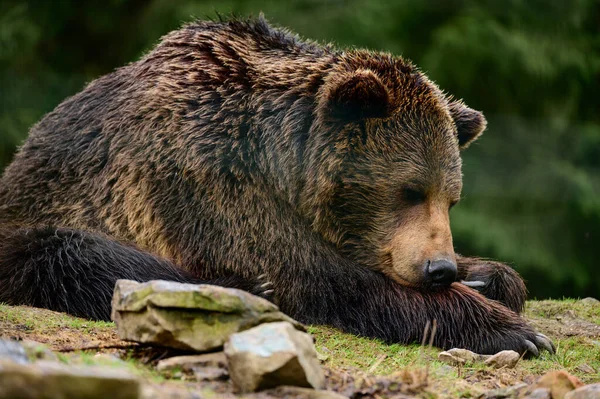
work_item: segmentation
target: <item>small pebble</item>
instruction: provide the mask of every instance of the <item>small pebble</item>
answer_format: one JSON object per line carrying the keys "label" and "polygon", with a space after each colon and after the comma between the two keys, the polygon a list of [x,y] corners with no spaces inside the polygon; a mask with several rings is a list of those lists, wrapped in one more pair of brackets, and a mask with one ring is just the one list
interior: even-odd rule
{"label": "small pebble", "polygon": [[582,373],[588,374],[592,374],[596,373],[596,370],[588,364],[584,363],[579,365],[574,369]]}
{"label": "small pebble", "polygon": [[480,355],[468,350],[459,348],[454,348],[447,351],[442,352],[438,354],[438,359],[443,362],[453,365],[461,365],[467,363],[472,363],[478,361],[482,361],[490,356]]}
{"label": "small pebble", "polygon": [[227,361],[224,352],[214,352],[216,353],[211,353],[199,355],[179,356],[169,358],[159,361],[156,367],[157,371],[167,371],[175,369],[180,369],[184,371],[191,371],[195,368],[207,367],[220,368],[227,368]]}
{"label": "small pebble", "polygon": [[8,360],[20,364],[26,364],[29,362],[28,357],[24,348],[20,343],[16,341],[0,339],[0,360]]}
{"label": "small pebble", "polygon": [[591,297],[588,297],[581,299],[580,302],[586,305],[596,306],[600,305],[600,300]]}
{"label": "small pebble", "polygon": [[552,399],[551,397],[550,390],[549,390],[545,388],[538,388],[534,390],[523,399]]}
{"label": "small pebble", "polygon": [[484,363],[487,365],[492,366],[496,368],[514,368],[520,359],[520,355],[515,351],[509,350],[505,350],[507,351],[502,351],[488,358]]}

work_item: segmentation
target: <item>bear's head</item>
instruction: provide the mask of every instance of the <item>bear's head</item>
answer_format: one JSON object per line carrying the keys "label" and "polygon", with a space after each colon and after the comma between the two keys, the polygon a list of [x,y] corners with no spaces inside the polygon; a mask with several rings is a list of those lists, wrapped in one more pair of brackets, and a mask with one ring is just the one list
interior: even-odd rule
{"label": "bear's head", "polygon": [[487,122],[482,114],[447,96],[423,74],[409,63],[389,55],[357,51],[345,54],[345,61],[328,74],[317,96],[317,107],[311,133],[312,142],[308,156],[308,195],[304,211],[311,216],[314,229],[346,256],[370,268],[379,270],[404,285],[426,287],[446,286],[456,279],[457,271],[448,211],[460,200],[462,181],[460,150],[464,149],[484,131]]}

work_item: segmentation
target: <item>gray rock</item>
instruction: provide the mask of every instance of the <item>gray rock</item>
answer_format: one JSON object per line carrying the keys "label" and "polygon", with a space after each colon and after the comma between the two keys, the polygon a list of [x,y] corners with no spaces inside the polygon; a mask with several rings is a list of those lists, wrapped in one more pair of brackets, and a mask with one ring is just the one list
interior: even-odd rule
{"label": "gray rock", "polygon": [[229,379],[229,375],[228,370],[223,368],[209,367],[196,367],[191,369],[195,380],[200,381],[223,381]]}
{"label": "gray rock", "polygon": [[525,395],[524,399],[552,399],[550,390],[546,388],[538,388],[536,389],[535,389],[530,393],[526,396]]}
{"label": "gray rock", "polygon": [[137,399],[140,395],[140,385],[138,380],[123,370],[90,366],[79,366],[75,367],[53,362],[41,361],[34,364],[25,365],[7,361],[0,361],[0,399],[30,398],[59,399],[65,398],[92,399],[108,398],[115,399]]}
{"label": "gray rock", "polygon": [[586,374],[592,374],[596,373],[596,371],[593,367],[586,363],[582,363],[584,364],[577,365],[575,369],[580,372]]}
{"label": "gray rock", "polygon": [[278,321],[287,321],[302,329],[302,325],[279,311],[276,305],[264,299],[241,290],[209,285],[197,285],[163,281],[155,281],[140,283],[128,280],[119,280],[116,285],[112,305],[112,317],[117,326],[120,339],[152,344],[179,349],[201,351],[208,351],[220,348],[231,334],[248,329],[262,323]]}
{"label": "gray rock", "polygon": [[195,367],[214,367],[227,368],[227,360],[224,352],[214,352],[216,353],[211,353],[199,355],[183,356],[178,356],[165,359],[158,362],[155,368],[159,371],[167,371],[175,369],[180,369],[183,371],[190,371]]}
{"label": "gray rock", "polygon": [[592,297],[587,297],[582,299],[581,298],[580,302],[586,305],[596,306],[600,306],[600,300],[597,299]]}
{"label": "gray rock", "polygon": [[179,356],[166,359],[159,361],[156,367],[158,371],[164,372],[168,374],[174,371],[179,370],[185,373],[193,375],[197,381],[218,380],[225,380],[229,378],[226,358],[224,352],[216,352],[207,354],[191,356]]}
{"label": "gray rock", "polygon": [[447,351],[441,352],[438,355],[438,359],[443,362],[452,365],[460,365],[468,363],[472,363],[477,361],[481,361],[489,357],[485,355],[480,355],[468,350],[459,348],[454,348]]}
{"label": "gray rock", "polygon": [[462,365],[466,363],[466,360],[455,356],[446,351],[445,351],[438,353],[438,360],[445,363],[455,366]]}
{"label": "gray rock", "polygon": [[577,389],[567,393],[563,399],[600,399],[600,383],[596,383],[581,387]]}
{"label": "gray rock", "polygon": [[35,341],[29,340],[24,340],[19,343],[23,346],[28,357],[32,361],[43,360],[54,361],[58,361],[59,359],[57,355],[44,344]]}
{"label": "gray rock", "polygon": [[515,351],[510,350],[506,350],[497,353],[494,355],[486,359],[484,363],[487,365],[492,366],[496,368],[514,368],[520,359],[520,355]]}
{"label": "gray rock", "polygon": [[494,355],[481,355],[465,349],[455,348],[441,352],[438,355],[438,359],[443,362],[454,366],[463,365],[468,363],[483,362],[487,365],[492,366],[496,368],[500,368],[504,367],[509,368],[513,368],[517,363],[520,357],[518,353],[514,351],[501,351]]}
{"label": "gray rock", "polygon": [[497,389],[489,391],[484,394],[484,399],[496,399],[515,398],[522,397],[522,394],[528,389],[528,385],[525,383],[521,383],[516,385]]}
{"label": "gray rock", "polygon": [[24,348],[20,343],[16,341],[0,339],[0,361],[11,361],[20,364],[27,364],[29,361],[27,354]]}
{"label": "gray rock", "polygon": [[322,388],[324,384],[324,374],[318,360],[312,337],[306,333],[298,331],[290,323],[284,322],[264,324],[246,331],[232,335],[225,345],[225,352],[228,362],[230,375],[236,387],[243,392],[249,392],[284,385],[307,387],[318,389]]}
{"label": "gray rock", "polygon": [[192,399],[223,398],[227,398],[231,397],[230,395],[222,396],[205,390],[195,389],[191,389],[188,387],[172,384],[144,384],[142,387],[142,391],[141,398],[146,399]]}

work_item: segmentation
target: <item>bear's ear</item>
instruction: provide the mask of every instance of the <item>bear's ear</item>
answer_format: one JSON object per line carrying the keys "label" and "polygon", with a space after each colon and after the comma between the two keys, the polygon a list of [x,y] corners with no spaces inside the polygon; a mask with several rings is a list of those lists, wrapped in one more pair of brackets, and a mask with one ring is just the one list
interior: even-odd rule
{"label": "bear's ear", "polygon": [[462,101],[455,101],[449,104],[449,111],[455,123],[457,130],[459,145],[460,149],[464,149],[467,147],[481,135],[486,128],[487,122],[483,114],[466,106]]}
{"label": "bear's ear", "polygon": [[371,70],[360,69],[350,73],[337,75],[334,80],[328,83],[329,89],[326,93],[326,100],[329,112],[332,117],[350,121],[368,118],[383,118],[390,115],[390,95],[388,89],[377,75]]}

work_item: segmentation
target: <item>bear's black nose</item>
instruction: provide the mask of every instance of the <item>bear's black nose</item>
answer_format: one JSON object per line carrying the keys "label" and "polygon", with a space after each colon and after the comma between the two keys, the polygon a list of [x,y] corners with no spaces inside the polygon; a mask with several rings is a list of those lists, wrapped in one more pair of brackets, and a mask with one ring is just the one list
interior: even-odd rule
{"label": "bear's black nose", "polygon": [[456,280],[457,274],[457,267],[455,263],[445,259],[440,260],[430,261],[429,260],[427,268],[427,275],[430,281],[435,285],[442,285],[446,286],[449,285]]}

